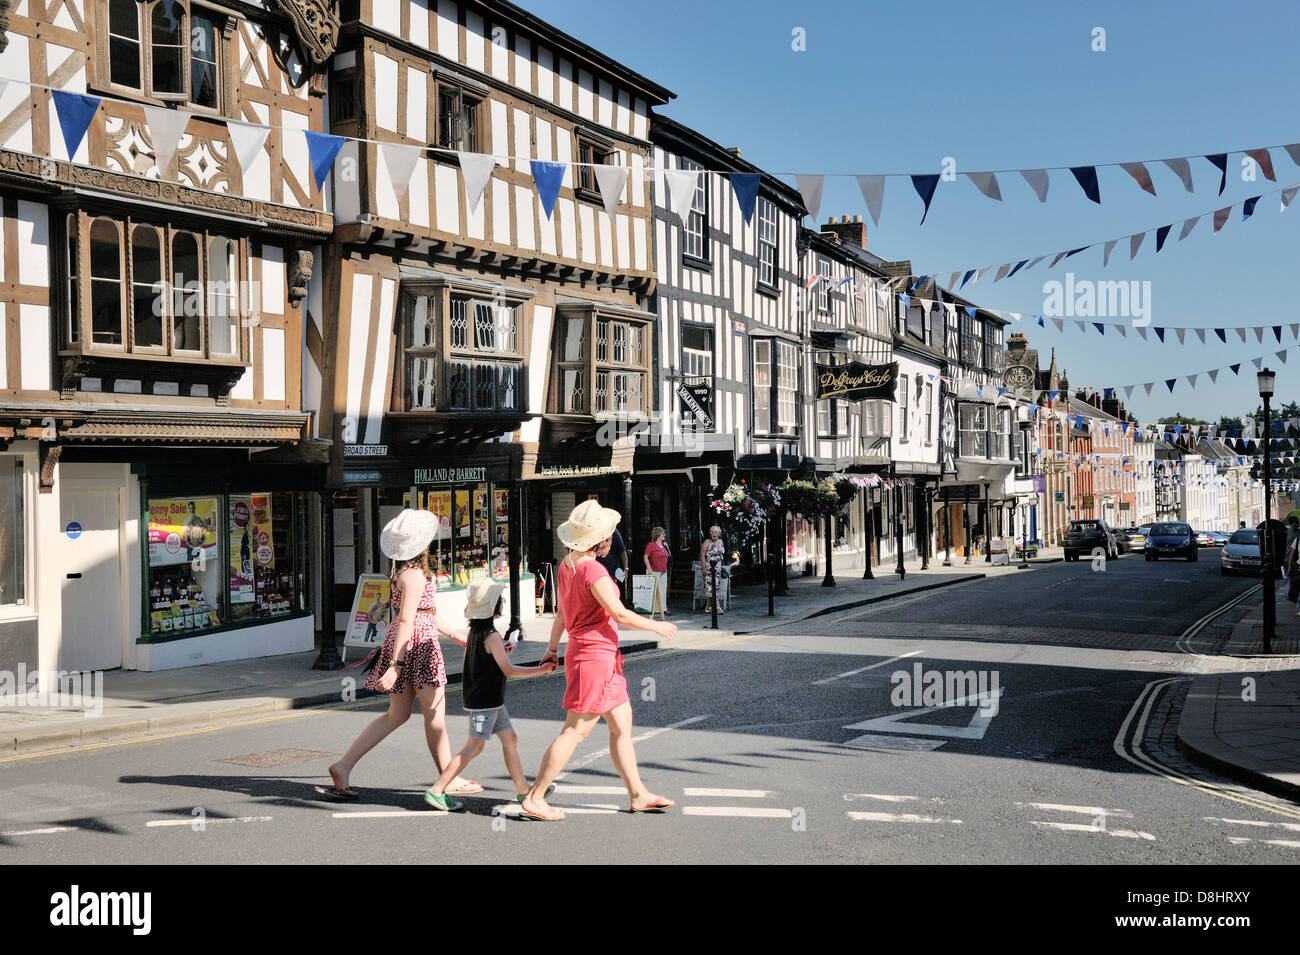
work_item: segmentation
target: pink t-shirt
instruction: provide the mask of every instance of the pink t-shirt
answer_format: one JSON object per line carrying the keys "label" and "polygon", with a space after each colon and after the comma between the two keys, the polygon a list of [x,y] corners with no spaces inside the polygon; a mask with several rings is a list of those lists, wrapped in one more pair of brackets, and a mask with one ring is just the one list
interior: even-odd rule
{"label": "pink t-shirt", "polygon": [[666,571],[668,566],[669,552],[665,545],[653,541],[647,544],[645,551],[645,557],[652,571],[658,573]]}
{"label": "pink t-shirt", "polygon": [[557,592],[570,642],[569,655],[576,650],[599,650],[614,652],[618,646],[618,626],[591,592],[591,587],[599,580],[612,580],[604,567],[596,559],[581,560],[571,570],[567,559],[560,563],[557,582]]}

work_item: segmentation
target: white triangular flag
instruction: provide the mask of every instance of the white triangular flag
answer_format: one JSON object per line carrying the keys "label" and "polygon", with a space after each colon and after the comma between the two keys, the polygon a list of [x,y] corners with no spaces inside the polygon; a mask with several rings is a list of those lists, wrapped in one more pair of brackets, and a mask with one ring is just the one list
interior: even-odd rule
{"label": "white triangular flag", "polygon": [[1059,332],[1063,332],[1064,324],[1064,320],[1059,318],[1052,318],[1052,322],[1056,327]]}
{"label": "white triangular flag", "polygon": [[1103,267],[1107,266],[1112,251],[1118,242],[1118,238],[1117,239],[1109,240],[1104,244],[1103,257]]}
{"label": "white triangular flag", "polygon": [[1263,327],[1258,327],[1254,329],[1257,339],[1258,344],[1262,342],[1264,331]]}
{"label": "white triangular flag", "polygon": [[1195,385],[1198,375],[1192,375],[1185,377],[1191,387],[1194,389]]}
{"label": "white triangular flag", "polygon": [[[405,198],[416,163],[424,151],[422,147],[397,143],[381,142],[378,147],[384,161],[396,199],[399,203]],[[472,210],[478,203],[473,202],[470,206]]]}
{"label": "white triangular flag", "polygon": [[1156,197],[1156,192],[1150,175],[1145,165],[1140,162],[1135,162],[1131,163],[1120,163],[1122,169],[1131,175],[1142,189],[1152,195]]}
{"label": "white triangular flag", "polygon": [[796,179],[798,189],[814,225],[818,224],[818,218],[825,176],[812,174],[797,174]]}
{"label": "white triangular flag", "polygon": [[1084,321],[1079,320],[1074,321],[1080,332],[1085,332],[1087,327]]}
{"label": "white triangular flag", "polygon": [[974,278],[974,282],[978,283],[989,270],[993,268],[992,266],[979,269],[975,277]]}
{"label": "white triangular flag", "polygon": [[1140,233],[1130,236],[1130,260],[1134,259],[1145,237],[1145,233]]}
{"label": "white triangular flag", "polygon": [[227,130],[237,162],[242,172],[246,173],[265,143],[270,131],[267,127],[235,121],[227,121]]}
{"label": "white triangular flag", "polygon": [[612,220],[615,216],[617,208],[628,178],[628,167],[618,166],[597,165],[593,168],[606,213]]}
{"label": "white triangular flag", "polygon": [[667,185],[672,206],[684,226],[688,221],[693,201],[698,185],[701,172],[693,170],[665,170],[664,174]]}
{"label": "white triangular flag", "polygon": [[1213,383],[1217,383],[1217,376],[1220,369],[1215,369],[1208,372],[1207,373]]}
{"label": "white triangular flag", "polygon": [[1147,330],[1145,326],[1135,326],[1140,336],[1144,341],[1147,340]]}
{"label": "white triangular flag", "polygon": [[1262,357],[1252,359],[1252,362],[1255,366],[1258,371],[1262,368]]}
{"label": "white triangular flag", "polygon": [[861,175],[856,177],[865,202],[874,224],[879,227],[879,217],[881,210],[885,185],[885,177],[881,175]]}
{"label": "white triangular flag", "polygon": [[1203,345],[1206,339],[1205,328],[1196,328],[1195,331],[1200,341]]}
{"label": "white triangular flag", "polygon": [[1180,231],[1179,240],[1180,242],[1189,235],[1201,216],[1198,216],[1184,220]]}
{"label": "white triangular flag", "polygon": [[[1285,212],[1297,193],[1300,189],[1300,185],[1293,185],[1282,190],[1281,195],[1281,211]],[[0,93],[3,93],[2,89],[0,89]]]}
{"label": "white triangular flag", "polygon": [[1244,327],[1240,327],[1235,329],[1240,339],[1244,344],[1246,341],[1246,330]]}
{"label": "white triangular flag", "polygon": [[1300,323],[1293,323],[1289,326],[1294,338],[1300,341]]}
{"label": "white triangular flag", "polygon": [[1147,382],[1149,383],[1144,383],[1143,388],[1144,386],[1147,396],[1149,397],[1155,382]]}
{"label": "white triangular flag", "polygon": [[[160,178],[166,178],[166,171],[192,114],[159,106],[145,105],[144,110]],[[0,88],[0,96],[4,92]]]}
{"label": "white triangular flag", "polygon": [[1046,170],[1040,169],[1020,170],[1022,176],[1034,191],[1040,202],[1045,203],[1049,186],[1049,179]]}
{"label": "white triangular flag", "polygon": [[1002,197],[997,179],[994,172],[981,172],[979,173],[967,173],[966,175],[984,196],[1001,202]]}
{"label": "white triangular flag", "polygon": [[1281,363],[1285,364],[1286,360],[1287,351],[1285,350],[1275,352],[1275,354]]}
{"label": "white triangular flag", "polygon": [[467,207],[470,212],[476,211],[483,194],[497,164],[497,160],[495,156],[463,151],[458,151],[457,155],[461,168],[467,203]]}
{"label": "white triangular flag", "polygon": [[1122,387],[1124,388],[1125,394],[1126,399],[1131,399],[1132,393],[1135,387],[1134,385],[1126,385]]}
{"label": "white triangular flag", "polygon": [[1123,324],[1118,324],[1114,326],[1118,332],[1121,337],[1126,337],[1126,328],[1128,327]]}
{"label": "white triangular flag", "polygon": [[1007,273],[1014,263],[1006,263],[999,266],[995,275],[994,283],[995,283],[1005,277]]}
{"label": "white triangular flag", "polygon": [[1193,193],[1193,186],[1189,162],[1187,158],[1163,159],[1164,164],[1178,175],[1188,193]]}
{"label": "white triangular flag", "polygon": [[1174,329],[1176,335],[1181,346],[1184,342],[1185,334],[1186,329],[1180,327]]}

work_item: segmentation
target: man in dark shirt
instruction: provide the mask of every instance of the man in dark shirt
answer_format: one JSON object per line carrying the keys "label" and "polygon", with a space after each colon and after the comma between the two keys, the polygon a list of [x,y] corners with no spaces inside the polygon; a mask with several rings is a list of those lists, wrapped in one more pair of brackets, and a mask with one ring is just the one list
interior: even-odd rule
{"label": "man in dark shirt", "polygon": [[615,581],[621,593],[623,591],[629,568],[629,560],[626,548],[619,532],[616,528],[612,536],[611,546],[606,556],[597,558]]}

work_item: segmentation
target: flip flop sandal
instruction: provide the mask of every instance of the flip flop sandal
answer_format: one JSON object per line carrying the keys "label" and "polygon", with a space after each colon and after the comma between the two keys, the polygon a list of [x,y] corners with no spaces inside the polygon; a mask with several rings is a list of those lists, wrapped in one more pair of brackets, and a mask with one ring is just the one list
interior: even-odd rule
{"label": "flip flop sandal", "polygon": [[565,817],[561,815],[553,817],[548,817],[540,815],[525,809],[521,805],[521,809],[519,815],[521,818],[545,822],[562,821]]}
{"label": "flip flop sandal", "polygon": [[332,786],[317,785],[313,787],[317,793],[336,800],[345,801],[353,801],[359,798],[359,794],[352,790],[340,790]]}
{"label": "flip flop sandal", "polygon": [[661,797],[651,804],[640,808],[630,807],[629,810],[632,813],[647,812],[662,813],[675,806],[674,802]]}
{"label": "flip flop sandal", "polygon": [[[554,793],[556,788],[555,784],[550,784],[545,792],[543,796],[544,799],[548,798]],[[517,803],[522,804],[525,798],[527,798],[527,793],[522,794],[516,794],[515,799]]]}
{"label": "flip flop sandal", "polygon": [[476,782],[471,780],[454,789],[449,789],[444,792],[450,795],[472,795],[484,792],[484,787]]}

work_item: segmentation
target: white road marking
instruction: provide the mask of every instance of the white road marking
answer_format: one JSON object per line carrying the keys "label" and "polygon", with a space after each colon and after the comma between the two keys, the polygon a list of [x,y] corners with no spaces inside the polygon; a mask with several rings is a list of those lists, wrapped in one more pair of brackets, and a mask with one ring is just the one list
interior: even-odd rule
{"label": "white road marking", "polygon": [[885,749],[919,751],[932,751],[945,745],[946,741],[882,735],[878,734],[865,734],[843,743],[844,746],[867,749]]}
{"label": "white road marking", "polygon": [[[653,729],[631,739],[634,743],[650,739],[667,731],[690,725],[711,718],[711,715],[701,715],[689,718],[667,726]],[[604,748],[587,755],[570,764],[569,768],[556,776],[556,782],[570,775],[575,771],[593,763],[602,758],[609,755],[609,748]]]}
{"label": "white road marking", "polygon": [[686,796],[712,797],[719,798],[763,798],[774,795],[774,791],[743,789],[699,788],[686,787],[683,791]]}
{"label": "white road marking", "polygon": [[564,795],[626,795],[627,791],[625,786],[574,785],[566,784],[557,784],[556,793]]}
{"label": "white road marking", "polygon": [[[875,794],[859,793],[844,793],[844,801],[869,800],[875,800],[898,803],[899,802],[920,801],[922,797],[911,795]],[[941,804],[945,801],[936,796],[925,801]]]}
{"label": "white road marking", "polygon": [[1244,837],[1228,837],[1228,841],[1234,845],[1242,845],[1257,842],[1261,844],[1272,845],[1290,848],[1300,849],[1300,841],[1282,840],[1256,840]]}
{"label": "white road marking", "polygon": [[1121,829],[1114,830],[1086,824],[1039,821],[1030,821],[1034,825],[1041,828],[1047,828],[1060,831],[1100,833],[1121,838],[1136,838],[1151,841],[1155,841],[1155,836],[1145,832]]}
{"label": "white road marking", "polygon": [[163,820],[154,820],[146,823],[146,828],[161,827],[197,826],[200,830],[210,825],[225,823],[243,823],[272,821],[272,816],[251,816],[247,817],[214,818],[194,817],[185,819]]}
{"label": "white road marking", "polygon": [[853,821],[884,822],[921,823],[928,824],[962,824],[962,820],[928,816],[911,813],[898,813],[849,811],[845,814]]}
{"label": "white road marking", "polygon": [[332,818],[343,819],[382,818],[405,817],[445,817],[453,814],[431,809],[426,811],[406,810],[372,811],[338,812],[332,814]]}
{"label": "white road marking", "polygon": [[682,808],[682,814],[689,815],[719,817],[753,817],[776,818],[792,818],[792,811],[787,809],[755,807],[701,806],[687,806]]}
{"label": "white road marking", "polygon": [[1032,808],[1053,811],[1072,812],[1079,813],[1095,817],[1100,816],[1112,816],[1132,818],[1132,813],[1128,811],[1098,807],[1066,805],[1065,804],[1029,803],[1016,802],[1015,805],[1021,808]]}
{"label": "white road marking", "polygon": [[1261,827],[1276,827],[1288,831],[1293,831],[1300,832],[1300,824],[1253,820],[1230,819],[1215,817],[1204,817],[1205,821],[1212,822],[1219,822],[1228,824]]}
{"label": "white road marking", "polygon": [[[984,712],[989,697],[978,694],[969,695],[943,705],[908,709],[881,717],[867,719],[842,728],[854,730],[874,730],[928,736],[940,736],[978,740],[983,738],[997,711],[998,702],[1004,691],[1000,687],[990,694],[995,707],[992,713]],[[946,725],[909,723],[903,721],[938,711],[961,706],[976,707],[976,712],[966,727],[955,727]]]}
{"label": "white road marking", "polygon": [[76,827],[50,827],[37,829],[9,831],[0,832],[0,837],[13,837],[31,835],[37,835],[52,834],[61,832],[74,831]]}
{"label": "white road marking", "polygon": [[846,678],[902,660],[920,654],[925,651],[918,649],[874,664],[842,673],[832,677],[812,682],[813,686],[827,685],[839,680]]}

